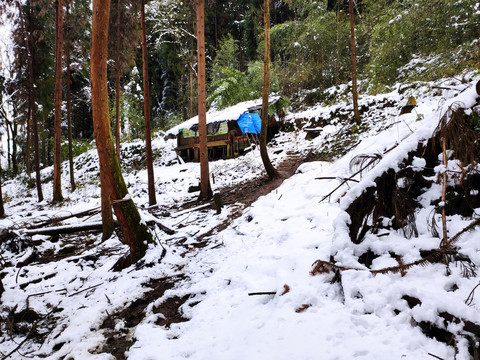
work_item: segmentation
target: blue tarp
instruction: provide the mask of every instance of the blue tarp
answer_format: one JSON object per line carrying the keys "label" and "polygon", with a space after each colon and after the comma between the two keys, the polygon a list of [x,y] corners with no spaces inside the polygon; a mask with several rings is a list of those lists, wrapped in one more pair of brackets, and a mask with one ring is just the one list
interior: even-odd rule
{"label": "blue tarp", "polygon": [[243,113],[239,118],[237,121],[240,128],[243,133],[252,133],[259,134],[261,129],[261,120],[260,116],[256,113]]}

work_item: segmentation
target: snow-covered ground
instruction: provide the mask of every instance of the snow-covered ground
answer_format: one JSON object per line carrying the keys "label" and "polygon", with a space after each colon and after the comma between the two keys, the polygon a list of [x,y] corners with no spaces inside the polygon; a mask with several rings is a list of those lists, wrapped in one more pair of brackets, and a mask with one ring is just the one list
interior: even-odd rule
{"label": "snow-covered ground", "polygon": [[[7,324],[0,328],[0,356],[19,348],[9,358],[88,359],[110,359],[114,357],[102,350],[109,336],[100,326],[110,315],[126,307],[149,290],[146,284],[173,276],[174,286],[146,307],[144,319],[133,328],[118,320],[113,331],[126,333],[131,345],[125,356],[131,360],[178,359],[214,360],[237,359],[370,359],[470,359],[467,337],[456,336],[456,348],[426,336],[416,324],[424,321],[443,327],[443,321],[437,314],[443,311],[480,324],[478,296],[466,305],[465,301],[479,281],[478,277],[463,278],[461,267],[451,264],[451,275],[445,276],[445,265],[439,264],[411,268],[406,274],[373,274],[358,262],[358,256],[369,247],[381,255],[372,263],[372,270],[395,265],[388,253],[393,250],[407,262],[419,260],[419,250],[438,248],[440,240],[429,233],[428,222],[434,208],[429,200],[440,197],[441,186],[434,186],[426,193],[416,217],[419,236],[406,240],[401,231],[390,230],[387,236],[366,238],[360,245],[353,245],[347,232],[348,216],[345,210],[383,171],[396,166],[421,140],[430,137],[450,101],[463,101],[468,107],[476,97],[473,83],[451,79],[433,84],[417,84],[405,90],[374,96],[362,96],[360,103],[368,108],[363,119],[366,128],[352,140],[350,151],[331,162],[317,161],[305,163],[276,190],[260,198],[224,229],[209,236],[205,247],[195,247],[196,239],[228,219],[236,204],[230,205],[218,215],[211,209],[181,214],[181,205],[194,200],[196,195],[187,192],[189,186],[199,184],[199,164],[178,162],[173,151],[174,141],[157,137],[153,143],[156,158],[155,171],[158,208],[156,214],[149,213],[145,170],[133,169],[141,142],[123,146],[125,177],[130,192],[146,221],[154,216],[177,233],[169,235],[156,228],[156,245],[150,247],[141,265],[114,272],[110,269],[126,250],[116,236],[102,243],[99,235],[85,235],[89,245],[81,254],[47,262],[15,267],[30,254],[34,246],[39,254],[49,249],[54,253],[65,244],[61,237],[56,243],[48,236],[34,235],[33,242],[16,251],[3,244],[0,260],[5,290],[1,298],[1,317],[7,319],[7,314],[28,308],[43,316],[29,325],[49,328],[41,343],[11,334]],[[7,218],[0,222],[3,228],[13,228],[21,237],[24,224],[98,207],[100,203],[95,148],[76,159],[76,177],[80,186],[74,193],[69,193],[67,167],[64,163],[63,191],[67,200],[59,205],[51,205],[48,199],[38,205],[34,188],[28,188],[26,179],[6,182],[3,188]],[[348,126],[341,121],[329,120],[317,138],[307,141],[303,129],[281,134],[268,149],[275,165],[293,153],[319,153]],[[253,179],[264,174],[258,149],[238,158],[211,162],[213,191]],[[340,179],[351,177],[350,160],[358,154],[382,154],[393,147],[373,169],[333,192],[328,199],[320,201],[340,184]],[[290,121],[303,118],[310,129],[333,113],[348,112],[348,99],[329,106],[320,106],[287,115]],[[187,321],[164,326],[155,324],[164,316],[155,309],[172,297],[188,297],[179,310]],[[332,283],[333,273],[310,275],[315,260],[329,260],[333,254],[338,265],[357,269],[341,271],[341,282]],[[463,236],[458,245],[475,265],[480,265],[479,247],[475,241],[480,231],[475,230]],[[450,237],[473,220],[452,216],[447,219]],[[415,96],[418,105],[413,113],[399,116],[399,107],[405,104],[409,96]],[[403,295],[419,298],[422,304],[410,309]],[[448,330],[455,334],[463,333],[462,324],[450,324]],[[45,199],[51,198],[51,181],[43,185]],[[45,179],[51,177],[52,169],[45,169],[42,174]],[[450,90],[435,89],[434,85],[454,88]],[[87,221],[99,221],[98,214]]]}

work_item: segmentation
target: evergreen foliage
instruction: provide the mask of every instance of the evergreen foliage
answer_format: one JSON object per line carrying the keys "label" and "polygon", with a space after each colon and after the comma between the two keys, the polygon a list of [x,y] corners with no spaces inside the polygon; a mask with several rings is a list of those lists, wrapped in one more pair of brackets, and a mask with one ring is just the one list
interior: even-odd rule
{"label": "evergreen foliage", "polygon": [[297,12],[303,16],[300,20],[291,21],[271,27],[271,43],[273,55],[272,60],[279,64],[282,91],[287,95],[293,95],[301,89],[313,89],[319,87],[325,88],[347,80],[349,67],[348,37],[349,35],[348,24],[345,17],[332,12],[326,11],[325,4],[316,2],[312,3],[297,1]]}
{"label": "evergreen foliage", "polygon": [[[471,1],[463,0],[439,0],[435,1],[421,0],[409,0],[400,2],[393,2],[389,5],[380,6],[373,1],[368,1],[369,17],[376,20],[371,29],[371,38],[368,45],[368,49],[371,59],[368,65],[368,74],[374,84],[392,85],[396,80],[421,76],[442,76],[437,71],[450,71],[453,67],[457,73],[463,66],[476,65],[472,62],[475,49],[478,53],[478,45],[476,41],[480,34],[480,23],[478,15],[478,5]],[[409,73],[402,73],[402,68],[413,59],[434,60],[434,63],[414,64],[417,70],[410,68],[404,70]]]}
{"label": "evergreen foliage", "polygon": [[[480,68],[480,4],[470,0],[357,0],[356,16],[357,56],[358,75],[363,91],[379,91],[399,81],[429,80],[461,73],[464,68]],[[278,93],[296,101],[325,102],[324,88],[350,82],[350,58],[348,0],[271,0],[271,93]],[[242,101],[260,97],[263,77],[263,0],[234,1],[230,0],[207,1],[205,10],[206,64],[208,99],[210,106],[223,107]],[[163,129],[196,114],[196,52],[194,3],[175,0],[152,0],[147,3],[147,17],[153,129]],[[43,167],[50,164],[53,115],[55,9],[47,0],[25,0],[22,6],[27,32],[31,33],[34,58],[34,78],[41,151]],[[74,139],[93,139],[90,90],[90,55],[91,10],[89,0],[70,0],[71,22],[65,29],[72,40],[71,63],[72,121]],[[142,65],[139,37],[139,18],[137,2],[122,1],[122,138],[143,137],[142,102],[142,75],[137,71]],[[4,82],[4,95],[12,97],[10,123],[14,120],[18,133],[14,135],[19,149],[17,157],[20,168],[26,163],[28,103],[27,56],[25,49],[25,38],[16,6],[5,6],[13,25],[14,61]],[[115,52],[111,46],[109,66],[110,75],[115,71]],[[110,39],[115,41],[116,24],[112,15]],[[112,13],[116,11],[118,0],[112,2]],[[308,98],[301,96],[308,89]],[[111,76],[110,89],[115,84]]]}
{"label": "evergreen foliage", "polygon": [[[257,98],[261,96],[263,83],[263,61],[257,61],[250,63],[246,72],[243,72],[238,69],[239,65],[238,58],[239,47],[231,35],[229,33],[225,38],[220,41],[220,47],[213,62],[211,73],[210,94],[207,99],[211,105],[218,108],[222,108],[233,105],[240,102]],[[272,92],[278,91],[279,87],[278,76],[274,67],[271,72],[271,88]]]}

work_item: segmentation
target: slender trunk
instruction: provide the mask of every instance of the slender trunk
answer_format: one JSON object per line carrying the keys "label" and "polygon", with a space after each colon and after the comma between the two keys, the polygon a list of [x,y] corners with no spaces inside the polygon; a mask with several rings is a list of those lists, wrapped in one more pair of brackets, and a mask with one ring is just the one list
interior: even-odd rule
{"label": "slender trunk", "polygon": [[12,167],[14,174],[18,174],[18,170],[17,153],[17,139],[18,129],[18,125],[15,121],[13,124],[12,133]]}
{"label": "slender trunk", "polygon": [[239,49],[239,71],[244,72],[245,72],[245,58],[244,47],[242,43],[241,42]]}
{"label": "slender trunk", "polygon": [[337,4],[336,15],[336,52],[335,73],[335,82],[337,86],[339,84],[340,76],[340,72],[341,50],[340,37],[341,25],[342,25],[340,17],[340,12]]}
{"label": "slender trunk", "polygon": [[[218,3],[216,2],[214,2],[214,7],[215,5],[214,12],[214,23],[215,41],[215,49],[218,50],[218,28],[217,11],[217,7]],[[198,12],[197,14],[197,20],[198,18]],[[204,7],[204,2],[202,6]],[[204,11],[203,14],[204,16]]]}
{"label": "slender trunk", "polygon": [[5,119],[6,123],[7,143],[7,159],[8,167],[11,168],[12,166],[12,154],[10,150],[11,146],[11,135],[10,137],[11,131],[11,125],[10,121],[6,118]]}
{"label": "slender trunk", "polygon": [[[442,204],[443,202],[442,211],[442,229],[443,233],[442,240],[442,246],[446,246],[448,242],[448,232],[446,218],[446,193],[448,177],[447,176],[447,169],[448,163],[446,147],[446,134],[443,134],[442,145],[442,150],[444,170],[443,176],[442,193]],[[443,260],[444,264],[448,266],[448,259],[446,254],[443,254]],[[448,274],[448,267],[447,272]]]}
{"label": "slender trunk", "polygon": [[361,120],[358,105],[357,79],[356,61],[355,46],[355,30],[354,17],[353,0],[349,0],[350,25],[351,49],[352,74],[352,90],[353,98],[354,114],[355,120],[357,124],[361,124]]}
{"label": "slender trunk", "polygon": [[72,26],[70,23],[70,0],[67,0],[66,7],[66,21],[68,29],[66,33],[66,46],[65,50],[66,66],[66,91],[67,113],[68,139],[68,153],[69,161],[70,177],[71,191],[74,192],[76,188],[75,181],[74,173],[73,152],[72,126],[71,113],[71,63],[70,59],[71,43],[70,27]]}
{"label": "slender trunk", "polygon": [[116,74],[115,86],[116,88],[115,92],[116,112],[115,134],[116,144],[116,153],[119,163],[120,161],[120,99],[120,90],[121,56],[121,37],[120,33],[121,19],[121,1],[117,0],[117,12],[116,47],[116,62],[115,66]]}
{"label": "slender trunk", "polygon": [[269,94],[270,72],[270,0],[264,0],[264,75],[262,97],[261,121],[260,144],[260,151],[263,164],[270,179],[278,178],[279,174],[273,166],[269,158],[267,148],[268,116],[268,100]]}
{"label": "slender trunk", "polygon": [[[114,231],[115,223],[114,225],[113,208],[112,199],[110,194],[107,190],[107,186],[105,183],[104,176],[102,167],[100,167],[101,198],[101,206],[102,228],[102,240],[107,240],[113,235]],[[117,146],[116,151],[118,161],[120,164],[119,150],[119,146]],[[117,39],[118,37],[118,31],[117,33]]]}
{"label": "slender trunk", "polygon": [[194,90],[193,88],[194,84],[194,80],[193,65],[194,64],[190,63],[189,76],[189,90],[190,94],[189,97],[189,118],[192,118],[194,115]]}
{"label": "slender trunk", "polygon": [[42,167],[45,167],[49,165],[49,163],[47,158],[48,150],[49,152],[47,141],[47,132],[45,122],[45,117],[43,114],[41,122],[41,133],[40,135],[42,143]]}
{"label": "slender trunk", "polygon": [[189,118],[191,118],[195,115],[194,112],[194,61],[195,63],[194,48],[193,39],[191,39],[191,49],[190,53],[189,70],[189,89],[190,93],[189,106]]}
{"label": "slender trunk", "polygon": [[63,0],[57,0],[56,38],[55,52],[56,62],[55,89],[55,108],[54,131],[54,164],[53,187],[53,201],[56,202],[64,200],[63,199],[61,184],[61,125],[62,109],[61,111],[62,103],[62,69],[63,47]]}
{"label": "slender trunk", "polygon": [[1,166],[0,169],[0,218],[4,218],[5,217],[5,213],[3,200],[2,187],[1,170]]}
{"label": "slender trunk", "polygon": [[129,245],[130,251],[128,261],[125,265],[133,263],[145,255],[147,244],[152,242],[152,236],[146,226],[142,221],[139,212],[129,194],[123,178],[118,160],[116,156],[114,142],[110,124],[107,79],[107,52],[110,0],[93,0],[91,54],[91,71],[92,105],[95,138],[100,164],[101,186],[112,200],[113,205],[119,226],[123,234],[123,242]]}
{"label": "slender trunk", "polygon": [[[20,2],[17,3],[19,9],[20,19],[24,33],[27,56],[28,76],[28,85],[29,111],[31,115],[31,120],[33,133],[34,160],[35,164],[37,195],[39,202],[43,201],[43,193],[41,185],[40,166],[39,141],[37,118],[36,114],[37,110],[35,99],[35,89],[33,68],[34,70],[33,52],[32,48],[33,44],[32,33],[31,31],[27,31],[23,13]],[[28,20],[31,25],[31,15],[29,12]]]}
{"label": "slender trunk", "polygon": [[114,231],[115,223],[114,225],[113,210],[112,200],[109,193],[106,189],[106,185],[104,183],[104,177],[102,168],[100,166],[101,198],[101,206],[102,228],[102,240],[107,240],[113,235]]}
{"label": "slender trunk", "polygon": [[144,10],[145,0],[141,0],[141,17],[142,39],[143,76],[144,107],[145,131],[146,153],[146,161],[148,182],[149,206],[156,205],[155,184],[153,162],[153,155],[151,141],[150,97],[148,65],[148,56],[146,40],[145,8]]}
{"label": "slender trunk", "polygon": [[200,171],[200,191],[199,200],[203,201],[211,198],[213,194],[210,186],[209,175],[208,153],[207,142],[206,111],[206,81],[205,58],[204,16],[204,0],[196,0],[197,39],[198,75],[198,111],[199,133]]}
{"label": "slender trunk", "polygon": [[27,112],[26,127],[26,150],[25,157],[26,169],[28,177],[31,177],[31,164],[30,160],[31,154],[30,150],[31,148],[31,122],[32,124],[31,117],[31,110],[30,105]]}

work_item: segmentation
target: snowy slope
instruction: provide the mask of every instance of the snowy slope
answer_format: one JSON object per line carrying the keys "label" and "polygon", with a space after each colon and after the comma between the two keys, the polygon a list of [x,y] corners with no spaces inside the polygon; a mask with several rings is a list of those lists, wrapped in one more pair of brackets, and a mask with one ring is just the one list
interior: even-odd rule
{"label": "snowy slope", "polygon": [[[127,306],[151,290],[146,283],[160,284],[166,277],[172,276],[172,286],[145,308],[143,319],[134,326],[119,320],[112,326],[115,333],[125,333],[132,344],[126,354],[128,359],[219,359],[430,359],[433,355],[445,359],[470,359],[466,337],[457,337],[457,350],[425,335],[415,323],[426,321],[442,325],[437,312],[446,311],[480,324],[479,306],[475,297],[468,306],[464,302],[480,279],[462,277],[462,268],[452,265],[450,277],[445,275],[445,266],[438,264],[412,268],[405,274],[373,274],[356,261],[364,246],[383,254],[374,261],[373,269],[393,265],[387,251],[393,249],[408,262],[418,259],[420,249],[435,249],[440,241],[429,233],[427,218],[434,208],[426,199],[417,215],[418,237],[407,240],[399,230],[379,239],[369,237],[361,245],[353,246],[347,233],[348,216],[344,209],[384,171],[394,167],[421,140],[430,137],[446,107],[454,99],[470,104],[475,97],[471,84],[449,79],[437,84],[418,84],[405,91],[361,98],[360,105],[369,109],[364,116],[365,129],[353,137],[347,154],[339,152],[332,162],[316,161],[305,163],[276,190],[260,198],[225,229],[207,236],[204,248],[195,247],[198,237],[228,220],[236,205],[231,205],[218,215],[211,208],[174,217],[184,203],[195,200],[195,195],[187,192],[188,187],[199,182],[199,164],[178,164],[171,150],[175,143],[158,138],[152,143],[158,155],[155,166],[158,212],[152,214],[147,211],[146,170],[134,170],[136,142],[124,147],[126,179],[130,192],[146,220],[154,216],[165,225],[175,229],[177,234],[169,235],[156,228],[156,246],[151,246],[141,264],[116,273],[110,270],[116,259],[127,250],[116,237],[102,243],[99,235],[88,235],[89,246],[80,254],[48,262],[14,267],[28,256],[34,246],[39,255],[47,249],[58,250],[65,242],[37,235],[20,250],[2,245],[3,282],[6,290],[1,299],[2,320],[10,313],[29,308],[44,316],[36,320],[39,328],[47,329],[42,342],[29,340],[20,346],[20,352],[36,358],[61,359],[113,359],[104,349],[110,335],[101,326],[110,315]],[[100,206],[97,175],[95,170],[96,154],[94,150],[76,159],[81,187],[70,194],[66,172],[63,180],[65,204],[53,207],[46,201],[36,204],[34,191],[18,180],[5,184],[7,218],[0,223],[3,228],[17,227],[20,235],[22,224]],[[345,133],[345,123],[331,118],[331,114],[348,112],[349,106],[346,100],[333,105],[317,107],[288,115],[289,120],[303,119],[308,128],[315,127],[323,119],[329,119],[317,138],[308,142],[302,129],[280,135],[268,149],[276,165],[293,152],[319,153],[329,147],[333,139]],[[213,162],[210,168],[215,177],[214,190],[248,181],[263,174],[259,152],[255,150],[240,158]],[[387,153],[371,171],[334,191],[328,199],[320,201],[341,183],[340,179],[351,177],[350,161],[355,155],[382,153],[395,146],[394,150]],[[328,261],[333,254],[340,265],[359,269],[342,271],[342,283],[332,283],[333,273],[310,276],[313,262],[320,259]],[[156,310],[174,297],[187,299],[179,309],[186,322],[159,325],[164,315]],[[476,265],[480,264],[476,239],[480,233],[477,229],[464,236],[459,244]],[[0,337],[0,352],[6,355],[25,339],[25,335],[11,338],[4,327]],[[411,94],[415,96],[419,105],[414,113],[398,117],[399,108]],[[449,229],[454,235],[472,220],[454,216],[449,218]],[[417,296],[423,303],[410,310],[403,295]],[[454,91],[431,89],[438,84],[456,86]],[[44,185],[45,199],[51,198],[51,183]],[[440,187],[431,187],[429,197],[439,196]],[[42,173],[46,179],[50,176],[51,168]],[[459,324],[451,332],[462,332]],[[11,358],[23,358],[18,351]],[[99,221],[97,214],[88,221]]]}

